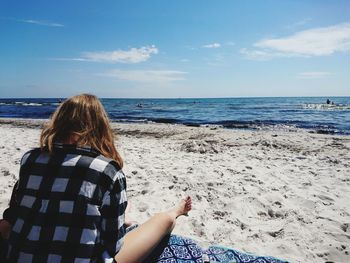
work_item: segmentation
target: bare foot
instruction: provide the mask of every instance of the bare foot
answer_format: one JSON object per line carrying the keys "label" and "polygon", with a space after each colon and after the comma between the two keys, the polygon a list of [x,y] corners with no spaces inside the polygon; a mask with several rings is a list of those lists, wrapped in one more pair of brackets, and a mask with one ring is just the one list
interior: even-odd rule
{"label": "bare foot", "polygon": [[176,218],[182,215],[188,216],[188,212],[192,209],[192,200],[190,196],[188,196],[183,199],[172,209],[169,212],[175,216],[175,218]]}

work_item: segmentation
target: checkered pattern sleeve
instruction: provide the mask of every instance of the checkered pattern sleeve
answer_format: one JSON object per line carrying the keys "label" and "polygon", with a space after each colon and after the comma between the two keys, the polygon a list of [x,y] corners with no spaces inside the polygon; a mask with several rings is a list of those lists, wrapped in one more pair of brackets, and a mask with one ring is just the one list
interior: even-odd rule
{"label": "checkered pattern sleeve", "polygon": [[120,249],[123,243],[123,239],[125,234],[125,228],[124,224],[125,220],[125,210],[127,205],[126,186],[126,182],[124,173],[120,170],[113,175],[114,179],[114,183],[112,188],[104,194],[101,208],[100,209],[102,219],[101,228],[101,242],[105,250],[103,253],[103,260],[108,261],[107,259],[115,256],[115,255]]}
{"label": "checkered pattern sleeve", "polygon": [[10,223],[12,226],[14,223],[17,206],[16,195],[16,193],[18,185],[18,180],[14,186],[11,197],[10,201],[9,206],[3,213],[3,219]]}
{"label": "checkered pattern sleeve", "polygon": [[[10,223],[12,225],[14,224],[15,218],[16,212],[17,214],[18,203],[16,198],[17,196],[18,185],[19,181],[17,181],[14,186],[12,192],[8,208],[4,210],[3,215],[3,219],[4,219]],[[30,155],[31,151],[27,151],[23,156],[20,162],[21,164],[22,165],[28,157]]]}

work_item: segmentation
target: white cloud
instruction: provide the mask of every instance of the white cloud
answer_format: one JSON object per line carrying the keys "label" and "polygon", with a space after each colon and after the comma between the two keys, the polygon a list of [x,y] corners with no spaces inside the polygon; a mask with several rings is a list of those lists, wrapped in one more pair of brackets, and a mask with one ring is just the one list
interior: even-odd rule
{"label": "white cloud", "polygon": [[204,48],[220,48],[221,46],[221,44],[219,43],[211,43],[213,44],[208,44],[201,46]]}
{"label": "white cloud", "polygon": [[127,63],[131,64],[138,63],[146,61],[150,58],[152,54],[158,54],[158,49],[153,45],[149,46],[145,46],[140,48],[132,48],[128,50],[119,50],[111,51],[89,52],[83,52],[81,58],[76,58],[71,60],[86,61],[100,62],[121,63]]}
{"label": "white cloud", "polygon": [[20,19],[9,17],[1,17],[0,19],[3,19],[13,21],[32,24],[43,26],[54,27],[64,27],[64,25],[59,23],[52,22],[44,20],[40,20],[26,19]]}
{"label": "white cloud", "polygon": [[332,75],[332,73],[328,72],[315,71],[313,72],[302,72],[298,74],[298,78],[309,79],[315,79],[322,78]]}
{"label": "white cloud", "polygon": [[303,19],[292,24],[285,27],[291,29],[302,26],[306,24],[312,20],[311,18],[307,18]]}
{"label": "white cloud", "polygon": [[186,72],[171,70],[122,70],[117,69],[98,75],[103,76],[114,77],[121,80],[150,83],[163,83],[181,80],[185,80],[185,75],[188,73]]}
{"label": "white cloud", "polygon": [[275,53],[262,50],[251,50],[244,48],[240,50],[240,53],[244,55],[247,59],[256,60],[268,60],[277,57],[291,57],[287,55],[282,53],[274,52]]}
{"label": "white cloud", "polygon": [[245,55],[249,59],[264,60],[279,57],[303,57],[322,56],[331,55],[337,52],[345,52],[350,51],[350,23],[343,23],[332,26],[317,28],[301,31],[287,37],[281,38],[275,38],[260,40],[253,45],[255,49],[241,49],[241,53]]}
{"label": "white cloud", "polygon": [[81,58],[48,58],[49,60],[64,61],[88,61],[87,59]]}
{"label": "white cloud", "polygon": [[140,48],[131,48],[128,50],[120,50],[110,51],[88,52],[83,52],[81,57],[73,58],[50,58],[50,60],[69,61],[80,61],[99,62],[118,63],[133,64],[142,62],[146,61],[150,58],[152,54],[158,54],[158,49],[153,45],[149,46],[145,46]]}

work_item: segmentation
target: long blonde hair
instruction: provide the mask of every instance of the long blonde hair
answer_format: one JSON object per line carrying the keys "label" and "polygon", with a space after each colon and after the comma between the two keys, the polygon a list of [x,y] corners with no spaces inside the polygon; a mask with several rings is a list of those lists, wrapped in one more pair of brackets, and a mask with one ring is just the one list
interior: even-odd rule
{"label": "long blonde hair", "polygon": [[50,153],[53,149],[53,144],[57,142],[63,142],[68,140],[73,137],[76,138],[76,144],[79,146],[90,146],[99,151],[102,155],[115,160],[120,167],[124,165],[121,157],[115,147],[114,142],[114,135],[106,113],[100,101],[96,96],[88,94],[81,94],[67,99],[56,109],[47,125],[43,128],[40,139],[40,146],[42,149],[47,148]]}

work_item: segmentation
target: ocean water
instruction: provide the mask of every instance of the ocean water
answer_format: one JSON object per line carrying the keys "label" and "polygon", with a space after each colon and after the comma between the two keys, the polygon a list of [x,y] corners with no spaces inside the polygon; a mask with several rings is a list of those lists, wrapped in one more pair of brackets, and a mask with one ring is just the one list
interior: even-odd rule
{"label": "ocean water", "polygon": [[[306,129],[311,132],[319,133],[340,134],[350,135],[350,97],[282,97],[278,98],[217,98],[195,99],[102,99],[102,102],[112,121],[121,122],[146,122],[175,123],[193,126],[206,125],[216,125],[228,128],[255,129],[270,129],[291,130]],[[27,99],[16,98],[14,99],[0,99],[0,117],[21,118],[48,118],[57,107],[62,99],[58,98],[50,99],[37,98]],[[327,99],[331,100],[335,104],[326,104]]]}

